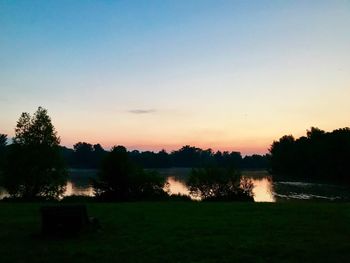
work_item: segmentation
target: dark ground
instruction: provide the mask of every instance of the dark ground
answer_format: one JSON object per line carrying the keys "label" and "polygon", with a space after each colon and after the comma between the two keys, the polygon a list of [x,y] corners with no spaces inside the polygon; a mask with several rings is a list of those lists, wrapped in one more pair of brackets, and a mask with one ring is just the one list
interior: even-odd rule
{"label": "dark ground", "polygon": [[74,238],[40,238],[40,204],[12,203],[0,203],[0,262],[106,262],[270,262],[350,262],[350,203],[313,203],[307,202],[287,203],[228,203],[165,202],[161,203],[148,203],[88,204],[88,215],[98,217],[103,228],[98,232],[86,233]]}

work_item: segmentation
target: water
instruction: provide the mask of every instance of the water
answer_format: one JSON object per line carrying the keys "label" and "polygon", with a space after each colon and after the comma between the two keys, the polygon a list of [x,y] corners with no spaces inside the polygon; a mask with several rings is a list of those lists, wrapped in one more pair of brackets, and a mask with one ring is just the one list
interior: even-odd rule
{"label": "water", "polygon": [[278,182],[273,184],[274,186],[274,195],[277,201],[285,199],[291,200],[295,199],[302,200],[329,200],[333,201],[338,200],[343,200],[350,201],[350,190],[349,186],[345,186],[328,184],[322,184],[299,182]]}
{"label": "water", "polygon": [[[253,190],[254,198],[255,202],[278,202],[284,200],[338,200],[343,199],[350,200],[350,191],[349,187],[344,187],[337,185],[316,184],[301,182],[274,182],[269,174],[265,171],[243,171],[242,175],[251,179],[254,185]],[[189,189],[186,185],[186,180],[190,169],[184,168],[171,168],[167,169],[158,169],[159,174],[167,179],[167,186],[165,190],[170,194],[175,194],[190,195]],[[73,180],[69,181],[67,185],[67,190],[65,195],[84,195],[93,196],[93,190],[87,178],[95,176],[96,171],[90,170],[74,170],[70,172]],[[194,196],[192,199],[196,199]]]}
{"label": "water", "polygon": [[[253,189],[254,199],[255,202],[275,202],[275,199],[272,190],[272,184],[270,179],[268,178],[260,178],[256,179],[252,179],[254,187]],[[173,176],[169,176],[167,179],[167,182],[169,185],[166,190],[168,190],[169,194],[179,194],[186,195],[190,196],[190,192],[184,181],[181,180]],[[198,198],[191,196],[192,199],[196,200],[200,198]]]}
{"label": "water", "polygon": [[70,180],[67,183],[66,188],[66,192],[65,190],[64,196],[78,195],[85,196],[94,196],[94,191],[92,186],[88,183],[81,185],[83,184],[77,184]]}
{"label": "water", "polygon": [[[242,172],[245,177],[251,178],[254,186],[253,190],[254,196],[254,200],[257,202],[274,202],[276,201],[273,190],[273,186],[271,178],[267,173],[263,172]],[[170,194],[178,194],[190,196],[190,192],[186,184],[186,180],[190,169],[184,168],[170,168],[168,169],[158,169],[159,175],[166,177],[167,187],[163,190],[165,190]],[[67,184],[66,189],[65,196],[76,195],[80,195],[93,196],[94,192],[89,180],[89,177],[94,177],[97,171],[91,170],[71,170],[70,173],[73,180],[69,180]],[[198,198],[191,196],[191,199],[198,200]]]}
{"label": "water", "polygon": [[4,190],[1,186],[0,188],[0,200],[4,198],[9,196],[5,190],[5,188]]}
{"label": "water", "polygon": [[268,177],[256,178],[252,178],[254,187],[253,189],[254,199],[255,202],[276,202],[276,200],[274,194],[272,180],[270,176],[266,176]]}
{"label": "water", "polygon": [[[242,175],[251,179],[254,185],[253,190],[254,198],[255,202],[276,202],[284,200],[350,200],[350,188],[337,185],[316,184],[300,182],[273,182],[271,176],[265,171],[243,171]],[[93,196],[94,192],[90,179],[96,177],[96,170],[81,170],[73,169],[69,171],[70,175],[70,180],[67,182],[66,189],[64,196],[78,195]],[[169,194],[175,194],[190,195],[189,190],[185,183],[190,169],[184,168],[170,168],[168,169],[158,169],[159,174],[165,177],[168,183],[166,189]],[[6,192],[0,188],[0,199],[7,196]]]}

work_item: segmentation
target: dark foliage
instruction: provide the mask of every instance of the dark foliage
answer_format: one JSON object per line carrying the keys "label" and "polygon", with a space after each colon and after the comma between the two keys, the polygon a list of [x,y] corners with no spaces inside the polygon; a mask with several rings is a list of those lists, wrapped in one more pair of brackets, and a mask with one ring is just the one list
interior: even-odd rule
{"label": "dark foliage", "polygon": [[232,168],[206,167],[208,168],[193,169],[189,177],[187,184],[189,187],[191,195],[201,198],[204,201],[253,201],[253,192],[252,194],[253,184],[249,179],[241,177],[239,172]]}
{"label": "dark foliage", "polygon": [[[5,155],[6,151],[7,141],[7,135],[5,134],[0,134],[0,174],[1,176],[1,172],[3,168]],[[0,180],[0,184],[1,186],[1,182]]]}
{"label": "dark foliage", "polygon": [[6,147],[7,143],[7,135],[5,134],[0,134],[0,149],[2,149]]}
{"label": "dark foliage", "polygon": [[11,196],[27,199],[34,199],[39,197],[50,198],[56,198],[63,193],[66,180],[66,171],[59,150],[59,144],[60,140],[45,109],[39,107],[32,118],[28,113],[23,113],[17,123],[13,140],[13,144],[7,146],[1,183]]}
{"label": "dark foliage", "polygon": [[165,183],[163,178],[159,177],[157,173],[150,171],[145,171],[134,164],[130,159],[125,147],[121,146],[116,146],[106,156],[102,163],[101,169],[97,179],[94,183],[95,192],[98,199],[108,201],[120,201],[143,200],[156,200],[168,197],[165,191],[164,193],[163,187]]}
{"label": "dark foliage", "polygon": [[269,156],[267,155],[260,155],[254,154],[250,156],[245,156],[240,162],[238,166],[239,167],[242,169],[248,169],[257,170],[266,169],[269,167],[269,163],[268,161]]}
{"label": "dark foliage", "polygon": [[101,161],[107,153],[100,144],[92,144],[85,142],[79,142],[74,145],[72,149],[65,147],[60,147],[60,152],[66,163],[69,167],[79,169],[96,169],[100,168]]}
{"label": "dark foliage", "polygon": [[73,154],[74,161],[74,165],[78,168],[98,168],[102,159],[105,155],[105,151],[104,150],[100,144],[96,144],[94,145],[84,142],[78,142],[78,143],[74,145],[74,156]]}
{"label": "dark foliage", "polygon": [[[131,161],[141,167],[148,168],[159,168],[182,167],[201,167],[209,165],[216,165],[222,167],[226,167],[233,166],[242,169],[268,169],[268,155],[255,155],[242,157],[239,152],[218,151],[214,152],[210,149],[205,150],[187,145],[178,150],[168,153],[164,150],[157,152],[147,151],[141,152],[136,150],[128,152]],[[100,167],[101,161],[108,152],[102,148],[100,144],[93,145],[85,142],[79,142],[74,145],[74,149],[70,149],[65,147],[61,147],[61,153],[66,162],[69,167],[76,168],[95,169]]]}
{"label": "dark foliage", "polygon": [[132,161],[136,164],[142,167],[147,168],[164,168],[171,167],[172,165],[171,156],[164,150],[161,151],[157,153],[150,151],[146,151],[142,152],[135,150],[128,153]]}
{"label": "dark foliage", "polygon": [[284,136],[278,141],[274,141],[270,149],[271,157],[270,156],[271,170],[275,180],[286,178],[299,180],[322,181],[327,181],[339,183],[350,183],[350,178],[349,174],[350,168],[350,128],[337,129],[331,132],[326,132],[317,128],[312,127],[305,136],[295,139],[292,135]]}

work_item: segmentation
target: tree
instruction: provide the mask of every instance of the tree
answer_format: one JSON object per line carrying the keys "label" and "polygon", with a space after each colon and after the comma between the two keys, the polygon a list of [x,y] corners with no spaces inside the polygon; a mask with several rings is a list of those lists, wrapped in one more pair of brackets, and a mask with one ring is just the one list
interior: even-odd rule
{"label": "tree", "polygon": [[5,134],[0,134],[0,149],[2,149],[6,147],[7,143],[7,135]]}
{"label": "tree", "polygon": [[100,144],[97,144],[93,145],[89,143],[85,142],[78,142],[72,147],[74,147],[73,158],[73,166],[79,168],[98,168],[102,159],[106,152],[105,151]]}
{"label": "tree", "polygon": [[48,114],[46,109],[39,107],[32,117],[29,113],[22,113],[17,123],[15,130],[15,136],[13,139],[13,144],[9,146],[8,152],[4,166],[3,179],[3,185],[12,197],[18,197],[27,199],[31,199],[39,197],[52,198],[58,198],[65,190],[66,179],[67,173],[62,159],[60,153],[59,146],[60,140]]}
{"label": "tree", "polygon": [[130,159],[125,147],[121,146],[115,146],[102,162],[102,166],[97,179],[94,183],[94,187],[97,197],[103,200],[123,201],[132,200],[142,200],[163,198],[167,194],[163,191],[164,179],[160,177],[154,172],[146,171],[136,166]]}
{"label": "tree", "polygon": [[350,130],[348,127],[336,130],[332,132],[326,132],[318,128],[312,127],[307,131],[306,135],[296,139],[292,136],[284,136],[272,144],[270,151],[270,157],[271,171],[275,180],[296,180],[341,183],[350,183],[349,171],[350,167]]}
{"label": "tree", "polygon": [[5,156],[5,152],[7,143],[7,135],[5,134],[0,134],[0,174],[1,176],[1,172],[3,168],[3,164]]}
{"label": "tree", "polygon": [[187,145],[185,146],[184,146],[180,149],[171,153],[172,155],[175,166],[182,167],[198,167],[201,165],[200,162],[200,155],[201,149]]}
{"label": "tree", "polygon": [[252,191],[253,185],[251,181],[247,178],[241,178],[240,173],[236,170],[232,168],[206,167],[206,168],[193,169],[189,177],[187,184],[189,186],[190,194],[196,197],[198,197],[205,201],[253,201],[253,195]]}
{"label": "tree", "polygon": [[91,168],[91,165],[93,161],[93,145],[89,143],[83,142],[78,142],[73,146],[74,148],[74,161],[75,165],[79,168],[84,168],[88,167]]}
{"label": "tree", "polygon": [[285,135],[278,140],[280,141],[274,141],[269,150],[271,155],[270,161],[272,173],[286,174],[290,174],[294,172],[294,167],[296,167],[296,162],[295,145],[295,138],[291,135]]}

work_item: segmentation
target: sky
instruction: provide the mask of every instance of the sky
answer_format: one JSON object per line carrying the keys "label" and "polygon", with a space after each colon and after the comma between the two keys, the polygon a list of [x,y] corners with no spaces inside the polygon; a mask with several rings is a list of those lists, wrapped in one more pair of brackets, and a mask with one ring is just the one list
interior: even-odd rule
{"label": "sky", "polygon": [[205,0],[91,1],[87,0],[33,1],[0,0],[0,132],[13,136],[16,123],[22,111],[32,113],[40,106],[47,109],[63,145],[70,147],[78,141],[100,143],[106,148],[116,145],[123,145],[130,149],[157,151],[164,148],[169,151],[188,145],[217,150],[239,151],[243,154],[266,153],[272,142],[287,133],[299,137],[313,126],[329,131],[350,125],[350,1],[341,0],[317,1],[237,1]]}

